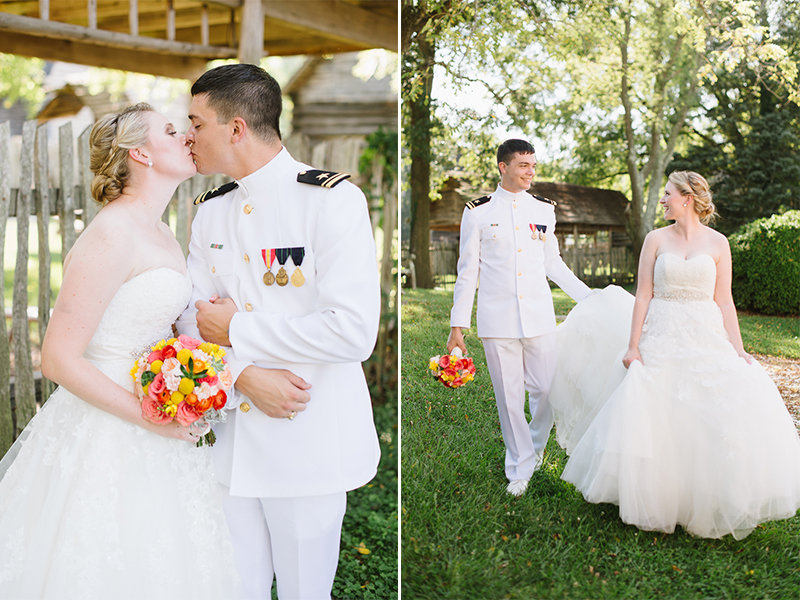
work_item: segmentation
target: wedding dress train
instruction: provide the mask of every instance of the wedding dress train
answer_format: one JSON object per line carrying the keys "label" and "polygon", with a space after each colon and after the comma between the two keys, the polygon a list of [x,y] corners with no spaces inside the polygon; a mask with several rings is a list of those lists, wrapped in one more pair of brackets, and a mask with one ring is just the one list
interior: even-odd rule
{"label": "wedding dress train", "polygon": [[715,539],[731,533],[737,540],[747,535],[761,522],[794,516],[800,505],[800,437],[774,383],[758,362],[750,365],[736,353],[723,326],[722,314],[713,299],[717,267],[711,255],[701,255],[688,260],[667,252],[656,258],[653,295],[639,342],[643,363],[635,361],[626,372],[621,362],[627,346],[633,297],[617,287],[595,292],[578,304],[558,330],[559,365],[550,398],[556,418],[558,440],[570,456],[561,478],[574,484],[588,501],[619,504],[621,520],[645,530],[673,531],[677,523],[694,535]]}

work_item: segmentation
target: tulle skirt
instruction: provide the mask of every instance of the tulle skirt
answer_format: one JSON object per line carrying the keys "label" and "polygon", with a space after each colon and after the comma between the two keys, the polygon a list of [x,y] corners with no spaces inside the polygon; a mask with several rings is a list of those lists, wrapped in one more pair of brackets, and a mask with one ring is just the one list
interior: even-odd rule
{"label": "tulle skirt", "polygon": [[[108,598],[120,599],[231,598],[239,596],[232,547],[217,491],[217,481],[207,448],[159,436],[86,404],[63,388],[57,389],[4,461],[7,470],[0,482],[0,598]],[[124,382],[131,363],[102,366],[115,381]]]}
{"label": "tulle skirt", "polygon": [[[551,399],[556,414],[559,441],[571,455],[561,477],[575,485],[589,502],[609,502],[619,505],[622,520],[645,530],[672,532],[678,523],[693,535],[711,538],[732,534],[737,540],[747,535],[761,522],[794,516],[800,506],[800,436],[773,382],[758,363],[750,365],[736,354],[723,327],[721,314],[715,302],[652,300],[639,346],[645,364],[635,361],[627,372],[621,364],[629,333],[632,298],[618,288],[592,294],[578,305],[558,329],[559,365]],[[622,337],[606,331],[628,319]]]}

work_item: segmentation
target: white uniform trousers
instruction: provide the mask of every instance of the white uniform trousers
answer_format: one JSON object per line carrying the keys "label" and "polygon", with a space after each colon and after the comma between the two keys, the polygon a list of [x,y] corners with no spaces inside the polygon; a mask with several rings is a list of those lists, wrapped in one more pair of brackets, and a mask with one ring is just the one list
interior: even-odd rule
{"label": "white uniform trousers", "polygon": [[346,492],[317,496],[290,498],[251,498],[231,496],[228,487],[220,484],[223,506],[233,541],[235,558],[242,582],[242,589],[247,600],[270,600],[274,575],[277,581],[277,592],[279,600],[329,600],[339,558],[341,529],[346,507]]}
{"label": "white uniform trousers", "polygon": [[[547,399],[555,371],[557,356],[555,332],[541,336],[517,339],[509,338],[482,338],[489,371],[495,393],[502,433],[506,448],[505,473],[509,481],[528,480],[534,472],[537,460],[537,454],[541,454],[546,446],[553,423],[552,411]],[[529,424],[524,411],[526,389],[529,395],[529,405],[532,418]]]}

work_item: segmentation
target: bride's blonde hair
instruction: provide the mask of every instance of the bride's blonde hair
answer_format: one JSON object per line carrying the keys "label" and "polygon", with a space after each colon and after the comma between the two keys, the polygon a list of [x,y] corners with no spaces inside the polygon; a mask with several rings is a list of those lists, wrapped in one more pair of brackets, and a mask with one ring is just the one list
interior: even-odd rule
{"label": "bride's blonde hair", "polygon": [[119,197],[128,181],[130,174],[128,159],[128,150],[142,146],[147,140],[149,127],[144,113],[155,110],[148,104],[143,102],[132,106],[120,112],[106,115],[95,124],[89,137],[90,151],[90,170],[95,174],[91,186],[91,194],[95,201],[104,205]]}
{"label": "bride's blonde hair", "polygon": [[694,197],[694,208],[702,223],[707,225],[713,221],[717,215],[715,207],[712,201],[712,196],[709,185],[706,179],[698,173],[689,171],[675,171],[670,174],[668,179],[682,195],[686,196],[691,195]]}

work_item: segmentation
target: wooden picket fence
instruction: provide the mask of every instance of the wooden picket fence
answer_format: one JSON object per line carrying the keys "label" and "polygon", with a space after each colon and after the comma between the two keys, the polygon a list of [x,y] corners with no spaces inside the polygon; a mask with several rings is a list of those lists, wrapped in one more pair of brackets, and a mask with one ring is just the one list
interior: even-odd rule
{"label": "wooden picket fence", "polygon": [[[11,311],[5,305],[5,278],[0,276],[0,313],[11,317],[11,331],[5,318],[0,319],[0,456],[2,456],[36,412],[38,405],[49,397],[55,386],[34,370],[31,337],[31,323],[36,322],[39,341],[44,338],[52,307],[51,288],[50,224],[53,217],[58,219],[62,262],[77,238],[76,221],[81,221],[85,228],[100,208],[90,196],[90,186],[93,176],[89,169],[89,127],[74,141],[72,123],[68,122],[59,128],[58,143],[59,187],[50,187],[47,125],[29,121],[23,124],[20,156],[13,156],[9,122],[0,123],[0,266],[4,270],[7,220],[23,215],[35,216],[38,230],[38,305],[30,308],[28,300],[28,278],[30,219],[17,219],[17,249]],[[393,310],[393,291],[396,280],[396,242],[397,181],[386,187],[380,167],[381,161],[375,158],[372,181],[361,182],[369,189],[373,228],[381,227],[385,233],[380,264],[384,315]],[[179,186],[162,218],[172,228],[186,256],[195,209],[192,201],[197,195],[228,180],[222,174],[209,177],[196,175]],[[350,173],[357,172],[360,153],[365,142],[344,138],[326,141],[323,145],[289,149],[298,160],[307,161],[313,157],[325,164],[313,163],[320,168],[333,169],[327,154],[336,157],[337,167]],[[376,349],[377,365],[383,365],[384,350],[390,346],[391,324],[382,324]],[[19,186],[11,188],[11,160],[19,165]]]}
{"label": "wooden picket fence", "polygon": [[[8,219],[25,215],[36,216],[38,235],[38,306],[29,308],[28,293],[28,278],[30,219],[17,218],[17,252],[14,277],[12,306],[9,312],[5,306],[5,278],[0,276],[0,308],[3,315],[11,314],[11,329],[9,333],[6,318],[0,319],[0,455],[4,452],[37,411],[37,397],[41,402],[51,394],[55,385],[34,371],[31,338],[31,322],[36,321],[39,341],[44,338],[52,306],[51,289],[50,223],[52,218],[58,218],[60,232],[62,261],[77,238],[76,219],[88,225],[100,208],[90,196],[90,184],[93,177],[89,169],[89,127],[74,141],[72,123],[68,122],[59,128],[59,188],[50,187],[47,125],[29,121],[23,124],[21,151],[19,158],[19,188],[11,189],[11,143],[9,122],[0,123],[0,266],[4,265],[4,252]],[[195,210],[193,199],[201,192],[225,181],[224,176],[205,177],[198,175],[181,184],[163,216],[165,222],[172,220],[177,238],[187,255],[192,220]],[[12,343],[14,375],[11,376]]]}

